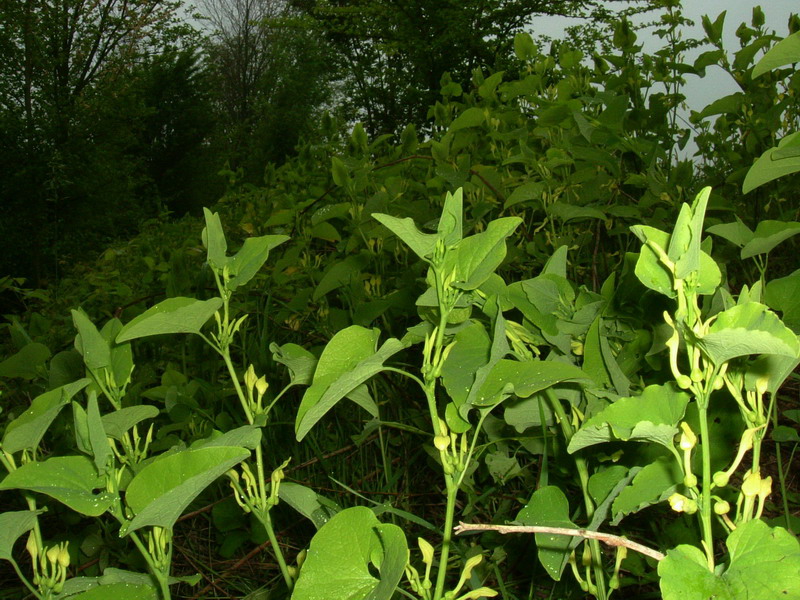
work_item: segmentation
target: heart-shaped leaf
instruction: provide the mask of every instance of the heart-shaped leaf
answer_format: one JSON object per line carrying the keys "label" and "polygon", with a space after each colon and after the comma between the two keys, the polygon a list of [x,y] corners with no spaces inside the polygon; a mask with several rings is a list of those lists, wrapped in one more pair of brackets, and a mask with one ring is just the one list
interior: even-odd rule
{"label": "heart-shaped leaf", "polygon": [[709,571],[704,553],[695,546],[681,545],[667,552],[666,557],[658,564],[658,573],[661,578],[660,585],[664,600],[773,600],[777,599],[800,600],[800,587],[796,584],[800,571],[800,544],[796,538],[781,527],[772,528],[759,520],[752,520],[738,526],[728,537],[727,542],[730,558],[727,568],[719,574]]}
{"label": "heart-shaped leaf", "polygon": [[[400,528],[391,524],[381,524],[372,511],[364,507],[353,507],[340,512],[319,530],[310,543],[309,551],[292,594],[292,600],[389,600],[394,595],[408,559],[408,551],[405,536]],[[370,570],[371,563],[377,567],[379,577],[375,577]]]}
{"label": "heart-shaped leaf", "polygon": [[117,344],[134,339],[154,335],[180,333],[199,333],[203,326],[222,305],[223,301],[219,298],[213,298],[203,301],[192,298],[182,297],[175,297],[164,300],[152,307],[125,325],[118,335],[116,340]]}
{"label": "heart-shaped leaf", "polygon": [[170,529],[193,499],[221,475],[250,455],[250,451],[244,448],[220,446],[207,446],[202,448],[182,451],[160,457],[145,466],[129,483],[126,493],[126,503],[136,516],[126,525],[121,528],[120,535],[124,535],[146,526],[157,526]]}

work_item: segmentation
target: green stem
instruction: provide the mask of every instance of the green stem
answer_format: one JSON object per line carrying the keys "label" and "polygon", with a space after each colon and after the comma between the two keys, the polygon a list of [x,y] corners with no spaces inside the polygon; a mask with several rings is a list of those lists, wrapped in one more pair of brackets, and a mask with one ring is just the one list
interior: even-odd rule
{"label": "green stem", "polygon": [[163,573],[155,564],[148,550],[135,532],[131,532],[129,535],[147,564],[151,574],[158,584],[160,592],[161,600],[171,600],[171,595],[169,589],[168,574]]}
{"label": "green stem", "polygon": [[[787,490],[785,478],[785,472],[783,465],[780,442],[775,442],[776,466],[778,479],[780,487],[786,529],[792,532],[790,517],[790,513],[787,495]],[[773,396],[771,399],[770,415],[772,422],[773,430],[778,426],[778,419],[777,404]]]}
{"label": "green stem", "polygon": [[238,379],[238,375],[231,361],[229,349],[225,348],[224,350],[217,349],[224,361],[228,370],[247,420],[251,426],[255,420],[249,407],[243,390],[242,389]]}
{"label": "green stem", "polygon": [[443,535],[442,545],[433,600],[441,600],[444,594],[444,589],[446,578],[450,547],[452,536],[455,508],[455,504],[458,488],[455,484],[451,475],[446,474],[445,477],[447,493],[445,521]]}
{"label": "green stem", "polygon": [[44,600],[43,596],[39,592],[27,579],[22,572],[16,562],[13,558],[7,559],[10,561],[17,575],[22,582],[35,597],[39,600]]}
{"label": "green stem", "polygon": [[267,504],[266,493],[266,486],[264,472],[263,450],[260,441],[256,448],[256,454],[258,483],[261,506],[266,508]]}
{"label": "green stem", "polygon": [[273,528],[269,511],[264,511],[263,518],[259,518],[259,519],[265,527],[269,539],[274,551],[275,556],[285,582],[289,590],[293,590],[294,581],[290,573]]}
{"label": "green stem", "polygon": [[[601,600],[605,600],[607,597],[604,571],[602,565],[602,552],[598,540],[588,540],[592,558],[592,568],[595,576],[597,591],[597,597]],[[595,509],[594,503],[588,491],[589,477],[588,464],[583,456],[575,455],[574,459],[582,490],[584,504],[588,522],[592,519]],[[575,432],[560,401],[551,389],[546,389],[545,393],[561,427],[567,446]]]}
{"label": "green stem", "polygon": [[264,526],[267,532],[277,561],[288,588],[291,590],[294,582],[289,572],[282,550],[277,542],[267,504],[266,485],[264,470],[263,452],[260,442],[256,449],[256,453],[258,484],[260,499],[260,509],[254,512]]}
{"label": "green stem", "polygon": [[701,502],[700,506],[699,517],[701,523],[705,553],[709,570],[714,572],[713,539],[711,516],[711,489],[712,485],[710,443],[707,409],[707,399],[698,398],[698,403],[702,457],[702,489],[700,497]]}

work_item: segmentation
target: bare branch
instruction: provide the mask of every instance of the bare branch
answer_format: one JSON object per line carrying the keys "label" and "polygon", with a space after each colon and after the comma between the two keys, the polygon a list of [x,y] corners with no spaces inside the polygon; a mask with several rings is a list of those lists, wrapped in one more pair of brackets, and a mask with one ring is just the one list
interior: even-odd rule
{"label": "bare branch", "polygon": [[597,540],[614,547],[622,546],[659,561],[665,558],[664,554],[656,550],[619,536],[590,530],[542,526],[523,526],[480,524],[469,524],[461,522],[453,529],[456,534],[481,531],[496,531],[501,534],[520,533],[537,533],[579,537]]}

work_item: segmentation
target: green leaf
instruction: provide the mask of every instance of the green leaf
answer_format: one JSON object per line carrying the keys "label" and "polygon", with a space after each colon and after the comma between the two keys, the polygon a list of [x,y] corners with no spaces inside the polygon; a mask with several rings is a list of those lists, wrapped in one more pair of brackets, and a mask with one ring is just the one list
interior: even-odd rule
{"label": "green leaf", "polygon": [[613,502],[612,507],[613,518],[611,525],[616,526],[627,515],[666,500],[683,482],[683,474],[680,466],[672,455],[659,457],[651,463],[644,466],[636,475],[630,485],[624,488]]}
{"label": "green leaf", "polygon": [[360,281],[360,277],[363,269],[369,264],[370,260],[368,253],[359,253],[359,254],[348,257],[341,261],[334,263],[325,273],[313,293],[312,299],[316,301],[330,292],[343,286],[348,285],[354,281]]}
{"label": "green leaf", "polygon": [[81,356],[74,348],[56,353],[51,360],[49,366],[49,378],[48,387],[52,389],[68,384],[81,378],[84,372],[84,364]]}
{"label": "green leaf", "polygon": [[518,60],[523,61],[533,59],[536,55],[537,50],[530,34],[525,32],[520,32],[515,35],[514,42],[514,51]]}
{"label": "green leaf", "polygon": [[486,118],[483,109],[478,107],[471,107],[462,112],[456,119],[454,119],[449,128],[449,132],[454,132],[462,129],[479,126],[483,124]]}
{"label": "green leaf", "polygon": [[467,400],[470,391],[476,378],[476,374],[489,360],[491,341],[483,325],[479,322],[474,321],[457,332],[454,339],[454,344],[442,368],[442,382],[449,396],[457,408],[461,407]]}
{"label": "green leaf", "polygon": [[203,243],[207,249],[207,260],[210,266],[217,271],[221,271],[227,263],[227,244],[218,213],[213,213],[206,208],[203,208],[206,226],[203,230],[201,235]]}
{"label": "green leaf", "polygon": [[[701,111],[696,116],[701,119],[720,114],[737,114],[741,109],[747,98],[745,94],[741,92],[736,92],[717,99],[708,105]],[[714,58],[718,55],[715,53],[710,53],[711,55],[705,60],[713,60],[712,64],[718,63]]]}
{"label": "green leaf", "polygon": [[114,583],[107,585],[100,585],[78,594],[65,597],[64,600],[107,600],[112,597],[115,600],[158,600],[159,595],[155,587],[151,585],[124,583]]}
{"label": "green leaf", "polygon": [[599,443],[618,440],[627,441],[654,442],[672,449],[674,436],[678,431],[678,425],[683,418],[689,399],[689,394],[676,390],[672,382],[664,385],[653,385],[646,387],[640,396],[621,398],[584,422],[572,438],[568,446],[568,452],[573,453],[583,448]]}
{"label": "green leaf", "polygon": [[104,513],[112,503],[114,497],[106,491],[96,495],[92,491],[105,487],[104,479],[98,475],[95,465],[89,458],[82,456],[56,456],[41,462],[33,462],[25,464],[8,474],[0,484],[0,489],[22,489],[47,495],[82,514],[90,516],[98,516]]}
{"label": "green leaf", "polygon": [[342,160],[335,156],[331,157],[331,170],[333,179],[335,184],[340,187],[346,187],[349,183],[349,171]]}
{"label": "green leaf", "polygon": [[329,500],[325,499],[308,487],[296,483],[283,481],[279,488],[279,497],[296,511],[311,521],[318,530],[328,522],[340,510],[336,504]]}
{"label": "green leaf", "polygon": [[797,336],[781,322],[779,318],[762,303],[749,302],[731,308],[718,314],[706,335],[695,342],[716,365],[721,365],[733,358],[755,354],[775,354],[792,357],[797,357],[800,351]]}
{"label": "green leaf", "polygon": [[49,427],[64,406],[69,403],[72,397],[86,387],[91,382],[87,377],[61,387],[49,391],[36,397],[31,404],[30,408],[21,414],[13,421],[7,425],[3,438],[2,445],[5,452],[12,454],[25,449],[32,449],[36,448]]}
{"label": "green leaf", "polygon": [[203,301],[192,298],[182,297],[173,297],[165,300],[150,308],[123,327],[116,339],[117,344],[134,339],[154,335],[178,333],[199,333],[203,326],[208,320],[222,305],[222,301],[219,297]]}
{"label": "green leaf", "polygon": [[[399,527],[389,524],[381,524],[372,511],[364,507],[353,507],[340,512],[318,531],[312,540],[307,557],[303,565],[292,595],[292,600],[389,600],[394,594],[408,558],[408,551],[405,536]],[[370,563],[378,566],[379,580],[370,571]]]}
{"label": "green leaf", "polygon": [[92,391],[89,396],[86,413],[87,417],[88,438],[92,456],[98,472],[101,476],[105,474],[107,464],[112,455],[112,451],[105,432],[99,410],[96,393]]}
{"label": "green leaf", "polygon": [[767,283],[765,291],[765,302],[770,308],[781,311],[783,322],[796,332],[800,332],[800,269],[785,277],[773,280]]}
{"label": "green leaf", "polygon": [[524,398],[561,382],[591,383],[591,381],[581,369],[571,364],[555,361],[542,361],[538,360],[522,361],[504,359],[497,362],[483,383],[473,405],[481,407],[494,405],[511,395]]}
{"label": "green leaf", "polygon": [[249,456],[251,451],[239,447],[209,446],[198,449],[182,451],[160,457],[145,466],[129,483],[126,493],[126,503],[136,516],[120,529],[121,536],[146,526],[159,526],[170,530],[186,507],[209,485],[228,470]]}
{"label": "green leaf", "polygon": [[680,279],[685,279],[692,273],[697,272],[701,266],[701,256],[702,226],[708,201],[712,188],[707,186],[698,193],[690,208],[686,203],[682,205],[680,213],[669,242],[667,253],[669,257],[675,264],[675,276]]}
{"label": "green leaf", "polygon": [[344,396],[353,402],[375,418],[379,417],[379,409],[377,404],[370,394],[368,387],[363,382]]}
{"label": "green leaf", "polygon": [[396,235],[421,259],[426,260],[433,254],[438,237],[436,234],[427,234],[420,232],[412,219],[407,217],[402,219],[380,213],[373,213],[372,216]]}
{"label": "green leaf", "polygon": [[667,552],[666,557],[658,565],[661,591],[665,600],[771,600],[779,599],[800,600],[800,588],[797,584],[800,571],[800,544],[795,537],[780,527],[771,528],[760,520],[752,520],[738,526],[728,537],[727,543],[730,559],[726,569],[719,574],[708,570],[705,557],[701,550],[693,546],[681,545]]}
{"label": "green leaf", "polygon": [[314,355],[297,344],[289,343],[279,346],[273,342],[270,346],[270,350],[275,361],[284,365],[288,368],[292,385],[306,385],[311,383],[318,359]]}
{"label": "green leaf", "polygon": [[78,335],[75,339],[75,348],[83,357],[84,362],[89,369],[94,370],[109,366],[111,361],[110,349],[108,343],[82,310],[72,310],[71,312],[74,325],[78,331]]}
{"label": "green leaf", "polygon": [[631,226],[631,230],[643,243],[635,267],[635,273],[638,279],[647,287],[671,298],[677,295],[674,289],[672,275],[668,268],[660,260],[658,254],[647,245],[646,241],[652,241],[665,251],[669,240],[669,234],[653,227],[642,225]]}
{"label": "green leaf", "polygon": [[15,354],[0,363],[0,377],[13,378],[33,379],[40,375],[40,369],[50,357],[50,351],[45,345],[34,342],[25,345]]}
{"label": "green leaf", "polygon": [[744,259],[761,254],[765,254],[769,252],[777,245],[789,238],[800,233],[800,222],[791,222],[767,220],[759,223],[753,236],[744,246],[741,251],[741,258]]}
{"label": "green leaf", "polygon": [[723,224],[718,224],[707,228],[707,232],[720,236],[741,248],[753,239],[753,231],[737,217],[735,222]]}
{"label": "green leaf", "polygon": [[795,32],[779,42],[768,51],[758,62],[754,67],[751,74],[751,78],[754,79],[767,72],[783,66],[795,63],[800,62],[800,32]]}
{"label": "green leaf", "polygon": [[256,425],[245,425],[223,433],[215,431],[213,435],[208,438],[195,441],[191,446],[191,449],[195,449],[220,446],[235,447],[241,447],[253,450],[258,446],[262,438],[262,433],[261,428]]}
{"label": "green leaf", "polygon": [[[570,519],[570,510],[568,500],[560,488],[553,486],[547,486],[539,489],[534,492],[529,503],[519,512],[515,520],[524,526],[539,526],[558,527],[575,529],[579,528]],[[568,561],[570,553],[569,545],[573,541],[571,536],[536,533],[535,538],[538,550],[538,557],[543,567],[554,580],[559,581]]]}
{"label": "green leaf", "polygon": [[629,469],[622,465],[611,465],[596,472],[590,476],[588,484],[588,490],[596,505],[601,504],[609,495],[629,474]]}
{"label": "green leaf", "polygon": [[339,332],[332,338],[324,350],[317,365],[312,384],[306,391],[297,412],[295,426],[297,439],[299,442],[322,417],[353,390],[379,372],[383,370],[383,362],[403,348],[403,344],[398,339],[390,338],[376,351],[379,332],[376,328],[371,330],[354,325]]}
{"label": "green leaf", "polygon": [[462,240],[463,232],[463,224],[462,220],[463,206],[463,191],[461,187],[452,195],[449,191],[446,196],[441,217],[440,217],[437,230],[439,239],[442,239],[446,247],[453,246]]}
{"label": "green leaf", "polygon": [[797,430],[791,427],[783,425],[779,425],[772,430],[771,435],[773,441],[781,443],[794,442],[800,442],[800,436]]}
{"label": "green leaf", "polygon": [[751,390],[756,389],[758,380],[766,380],[767,384],[766,388],[769,393],[774,396],[778,391],[788,376],[793,373],[800,362],[800,357],[796,356],[787,356],[775,354],[764,354],[747,363],[746,370],[746,389]]}
{"label": "green leaf", "polygon": [[597,316],[594,320],[587,331],[584,344],[584,357],[583,370],[592,377],[596,383],[602,387],[609,388],[613,387],[614,391],[621,396],[627,395],[630,390],[630,382],[621,369],[613,352],[606,336],[601,334],[601,329],[603,320],[601,316]]}
{"label": "green leaf", "polygon": [[[635,268],[635,273],[637,277],[645,286],[671,298],[675,297],[672,274],[660,260],[655,251],[645,243],[641,249]],[[701,250],[700,254],[697,283],[696,293],[703,295],[710,295],[714,293],[721,282],[721,272],[718,266],[711,256]],[[631,226],[631,231],[643,242],[651,241],[666,251],[670,244],[670,235],[653,227],[642,225]]]}
{"label": "green leaf", "polygon": [[13,553],[13,547],[17,539],[30,530],[35,526],[37,519],[37,511],[13,511],[0,514],[0,560],[16,560],[15,556],[20,556]]}
{"label": "green leaf", "polygon": [[227,259],[228,272],[232,276],[225,284],[226,289],[233,291],[249,282],[261,268],[267,260],[271,250],[289,239],[286,235],[268,235],[266,236],[247,238],[238,252],[234,256]]}
{"label": "green leaf", "polygon": [[781,139],[778,145],[764,152],[755,162],[746,174],[741,190],[745,194],[762,185],[780,177],[800,171],[800,156],[794,152],[800,145],[800,132],[794,132]]}
{"label": "green leaf", "polygon": [[373,593],[369,595],[368,600],[388,600],[392,599],[409,561],[409,554],[406,537],[402,529],[394,524],[382,524],[375,527],[380,543],[380,547],[375,549],[373,555],[379,555],[379,568],[380,580]]}
{"label": "green leaf", "polygon": [[555,202],[550,207],[551,214],[559,219],[564,223],[571,221],[576,221],[588,219],[605,219],[606,215],[600,210],[594,207],[588,206],[578,206],[563,202]]}
{"label": "green leaf", "polygon": [[504,217],[490,222],[485,231],[466,238],[460,242],[454,254],[456,263],[456,280],[453,284],[458,288],[466,290],[474,290],[482,285],[502,262],[506,255],[506,238],[512,234],[522,221],[519,217]]}
{"label": "green leaf", "polygon": [[526,202],[532,200],[537,200],[541,198],[542,194],[545,190],[545,185],[539,181],[534,181],[532,182],[527,182],[515,188],[508,197],[503,205],[505,209],[522,202]]}
{"label": "green leaf", "polygon": [[530,427],[541,427],[542,424],[551,425],[555,422],[554,414],[550,405],[541,394],[536,394],[530,397],[512,400],[505,404],[504,409],[503,419],[509,426],[514,427],[517,431],[521,433],[526,429]]}
{"label": "green leaf", "polygon": [[127,407],[101,416],[102,424],[107,436],[117,440],[121,440],[124,434],[131,429],[137,424],[145,420],[154,418],[158,416],[160,411],[157,407],[149,405],[139,405],[135,406]]}

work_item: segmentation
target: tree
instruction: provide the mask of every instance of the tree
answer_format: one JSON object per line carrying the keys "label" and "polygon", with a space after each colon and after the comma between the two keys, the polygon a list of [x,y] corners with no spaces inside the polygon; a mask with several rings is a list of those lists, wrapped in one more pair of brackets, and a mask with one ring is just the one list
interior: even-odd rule
{"label": "tree", "polygon": [[250,180],[260,182],[265,162],[280,162],[293,151],[300,137],[310,124],[311,117],[328,96],[326,58],[324,50],[301,22],[300,14],[284,0],[201,0],[201,7],[212,28],[207,53],[215,81],[217,111],[219,115],[218,141],[222,152],[233,168],[242,168]]}
{"label": "tree", "polygon": [[315,27],[335,49],[340,60],[341,102],[346,106],[350,119],[363,121],[371,134],[396,132],[409,122],[420,124],[426,120],[428,108],[439,99],[440,79],[444,72],[449,72],[455,81],[467,82],[475,68],[502,70],[511,54],[514,35],[528,24],[533,15],[541,14],[589,17],[597,11],[605,10],[602,3],[594,1],[557,0],[370,0],[293,0],[292,4],[314,19]]}
{"label": "tree", "polygon": [[[134,223],[141,212],[132,199],[136,187],[134,163],[117,161],[125,156],[131,132],[123,116],[108,109],[112,104],[119,110],[120,101],[130,86],[129,74],[136,62],[166,46],[178,44],[187,29],[178,19],[180,0],[0,0],[0,27],[4,33],[0,42],[0,135],[5,151],[0,182],[6,216],[0,224],[3,258],[10,270],[32,276],[38,281],[57,272],[66,243],[78,248],[101,236],[113,235],[115,228]],[[110,185],[101,207],[97,206],[99,187],[104,182]],[[105,217],[102,221],[78,222],[86,214]],[[140,106],[128,105],[133,117],[141,116]],[[108,129],[110,122],[125,129],[112,132]],[[111,191],[125,192],[124,198],[114,198]],[[101,168],[112,170],[108,173],[99,173]]]}

